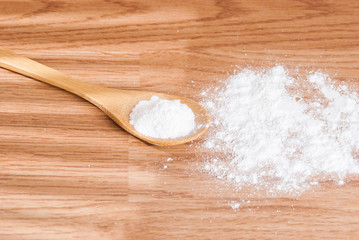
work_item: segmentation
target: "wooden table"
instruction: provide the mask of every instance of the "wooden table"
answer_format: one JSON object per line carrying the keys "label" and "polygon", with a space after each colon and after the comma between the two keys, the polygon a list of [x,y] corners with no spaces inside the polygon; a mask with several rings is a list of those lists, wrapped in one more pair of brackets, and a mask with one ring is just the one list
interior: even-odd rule
{"label": "wooden table", "polygon": [[[190,145],[167,148],[148,145],[124,132],[97,108],[75,96],[46,84],[0,69],[0,240],[31,239],[215,239],[359,239],[359,178],[354,176],[344,187],[325,182],[298,197],[284,196],[279,198],[247,197],[249,192],[236,192],[206,174],[196,171],[196,166],[201,164]],[[237,67],[269,67],[279,63],[291,70],[297,68],[303,72],[320,69],[359,92],[359,1],[261,1],[257,0],[227,1],[200,0],[196,1],[84,1],[30,1],[0,1],[0,46],[10,49],[87,82],[117,88],[152,90],[180,95],[198,100],[201,90],[227,77]],[[231,209],[227,202],[243,200],[247,202],[237,212]],[[167,157],[172,157],[174,162],[166,162]]]}

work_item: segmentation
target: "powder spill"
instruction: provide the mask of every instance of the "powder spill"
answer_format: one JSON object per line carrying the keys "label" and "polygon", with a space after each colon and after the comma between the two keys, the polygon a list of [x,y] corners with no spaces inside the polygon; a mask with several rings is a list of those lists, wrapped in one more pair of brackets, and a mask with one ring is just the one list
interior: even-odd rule
{"label": "powder spill", "polygon": [[[211,127],[212,131],[203,144],[205,150],[213,153],[206,159],[202,170],[222,180],[230,183],[238,190],[245,186],[253,185],[258,189],[262,189],[269,193],[285,192],[290,193],[299,193],[318,183],[321,179],[332,180],[343,184],[347,175],[359,173],[358,153],[359,149],[359,98],[357,93],[349,91],[346,86],[335,86],[333,81],[327,76],[319,72],[308,75],[306,80],[301,80],[305,87],[301,87],[296,79],[290,77],[282,66],[277,66],[265,72],[258,72],[247,69],[230,77],[223,88],[211,89],[202,93],[204,99],[202,103],[209,111],[213,120]],[[305,97],[309,94],[311,98]]]}
{"label": "powder spill", "polygon": [[236,201],[231,201],[227,204],[234,210],[238,210],[236,209],[240,208],[240,203],[239,203]]}
{"label": "powder spill", "polygon": [[165,139],[171,139],[186,136],[195,129],[195,116],[191,109],[186,104],[182,104],[179,100],[168,100],[162,99],[157,96],[152,96],[150,100],[146,101],[141,101],[135,106],[130,115],[130,122],[139,133],[151,137]]}

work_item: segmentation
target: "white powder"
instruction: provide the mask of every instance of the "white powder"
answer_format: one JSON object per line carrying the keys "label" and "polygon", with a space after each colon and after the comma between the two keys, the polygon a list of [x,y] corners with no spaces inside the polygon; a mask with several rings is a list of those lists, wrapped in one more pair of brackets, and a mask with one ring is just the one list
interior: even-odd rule
{"label": "white powder", "polygon": [[283,67],[277,66],[265,72],[258,72],[247,69],[230,77],[223,88],[212,89],[201,93],[204,97],[203,104],[210,112],[212,116],[212,131],[204,144],[206,151],[211,150],[212,154],[204,161],[203,170],[218,178],[233,184],[236,189],[240,189],[245,186],[252,185],[269,193],[285,192],[290,193],[299,193],[323,180],[332,180],[342,185],[347,175],[359,173],[358,153],[359,149],[359,98],[357,93],[349,91],[345,86],[335,87],[333,81],[326,75],[319,73],[309,74],[306,80],[295,79],[289,76]]}
{"label": "white powder", "polygon": [[130,115],[130,122],[139,133],[151,137],[165,139],[171,139],[186,136],[194,130],[195,126],[195,116],[191,109],[186,104],[182,104],[179,100],[168,100],[162,99],[156,96],[152,96],[150,100],[146,101],[141,101],[135,106]]}
{"label": "white powder", "polygon": [[238,210],[236,209],[240,208],[240,203],[239,203],[236,201],[232,201],[227,204],[234,210]]}

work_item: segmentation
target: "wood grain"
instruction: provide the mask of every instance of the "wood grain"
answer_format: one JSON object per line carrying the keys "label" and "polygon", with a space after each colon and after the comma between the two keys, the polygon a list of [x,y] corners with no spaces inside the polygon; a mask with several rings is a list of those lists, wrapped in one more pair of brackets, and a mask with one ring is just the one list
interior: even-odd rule
{"label": "wood grain", "polygon": [[[194,170],[200,162],[194,156],[194,148],[189,145],[165,148],[150,146],[124,132],[97,108],[75,96],[40,82],[0,69],[0,239],[10,240],[27,239],[245,239],[359,239],[359,178],[354,176],[343,188],[326,182],[298,197],[285,196],[270,198],[258,196],[248,197],[248,192],[234,192],[224,184]],[[271,1],[250,0],[234,1],[139,1],[85,0],[73,1],[35,1],[0,1],[0,46],[24,55],[86,82],[115,88],[152,90],[199,99],[198,92],[226,77],[237,67],[268,67],[279,63],[291,70],[298,69],[303,72],[320,69],[346,84],[354,90],[359,91],[359,1],[287,1],[283,0]],[[231,200],[247,201],[239,211],[234,211],[227,205]],[[173,162],[166,162],[167,157],[175,158]]]}

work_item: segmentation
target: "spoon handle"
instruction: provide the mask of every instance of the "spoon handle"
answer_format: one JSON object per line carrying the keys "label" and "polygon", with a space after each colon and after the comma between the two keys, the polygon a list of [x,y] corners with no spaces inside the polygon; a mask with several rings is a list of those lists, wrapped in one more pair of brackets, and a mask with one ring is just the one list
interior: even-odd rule
{"label": "spoon handle", "polygon": [[91,93],[98,92],[101,87],[86,83],[79,80],[73,78],[56,70],[46,66],[28,58],[19,55],[9,50],[0,47],[0,67],[10,70],[29,77],[49,84],[65,90],[77,95],[83,98],[92,102]]}

